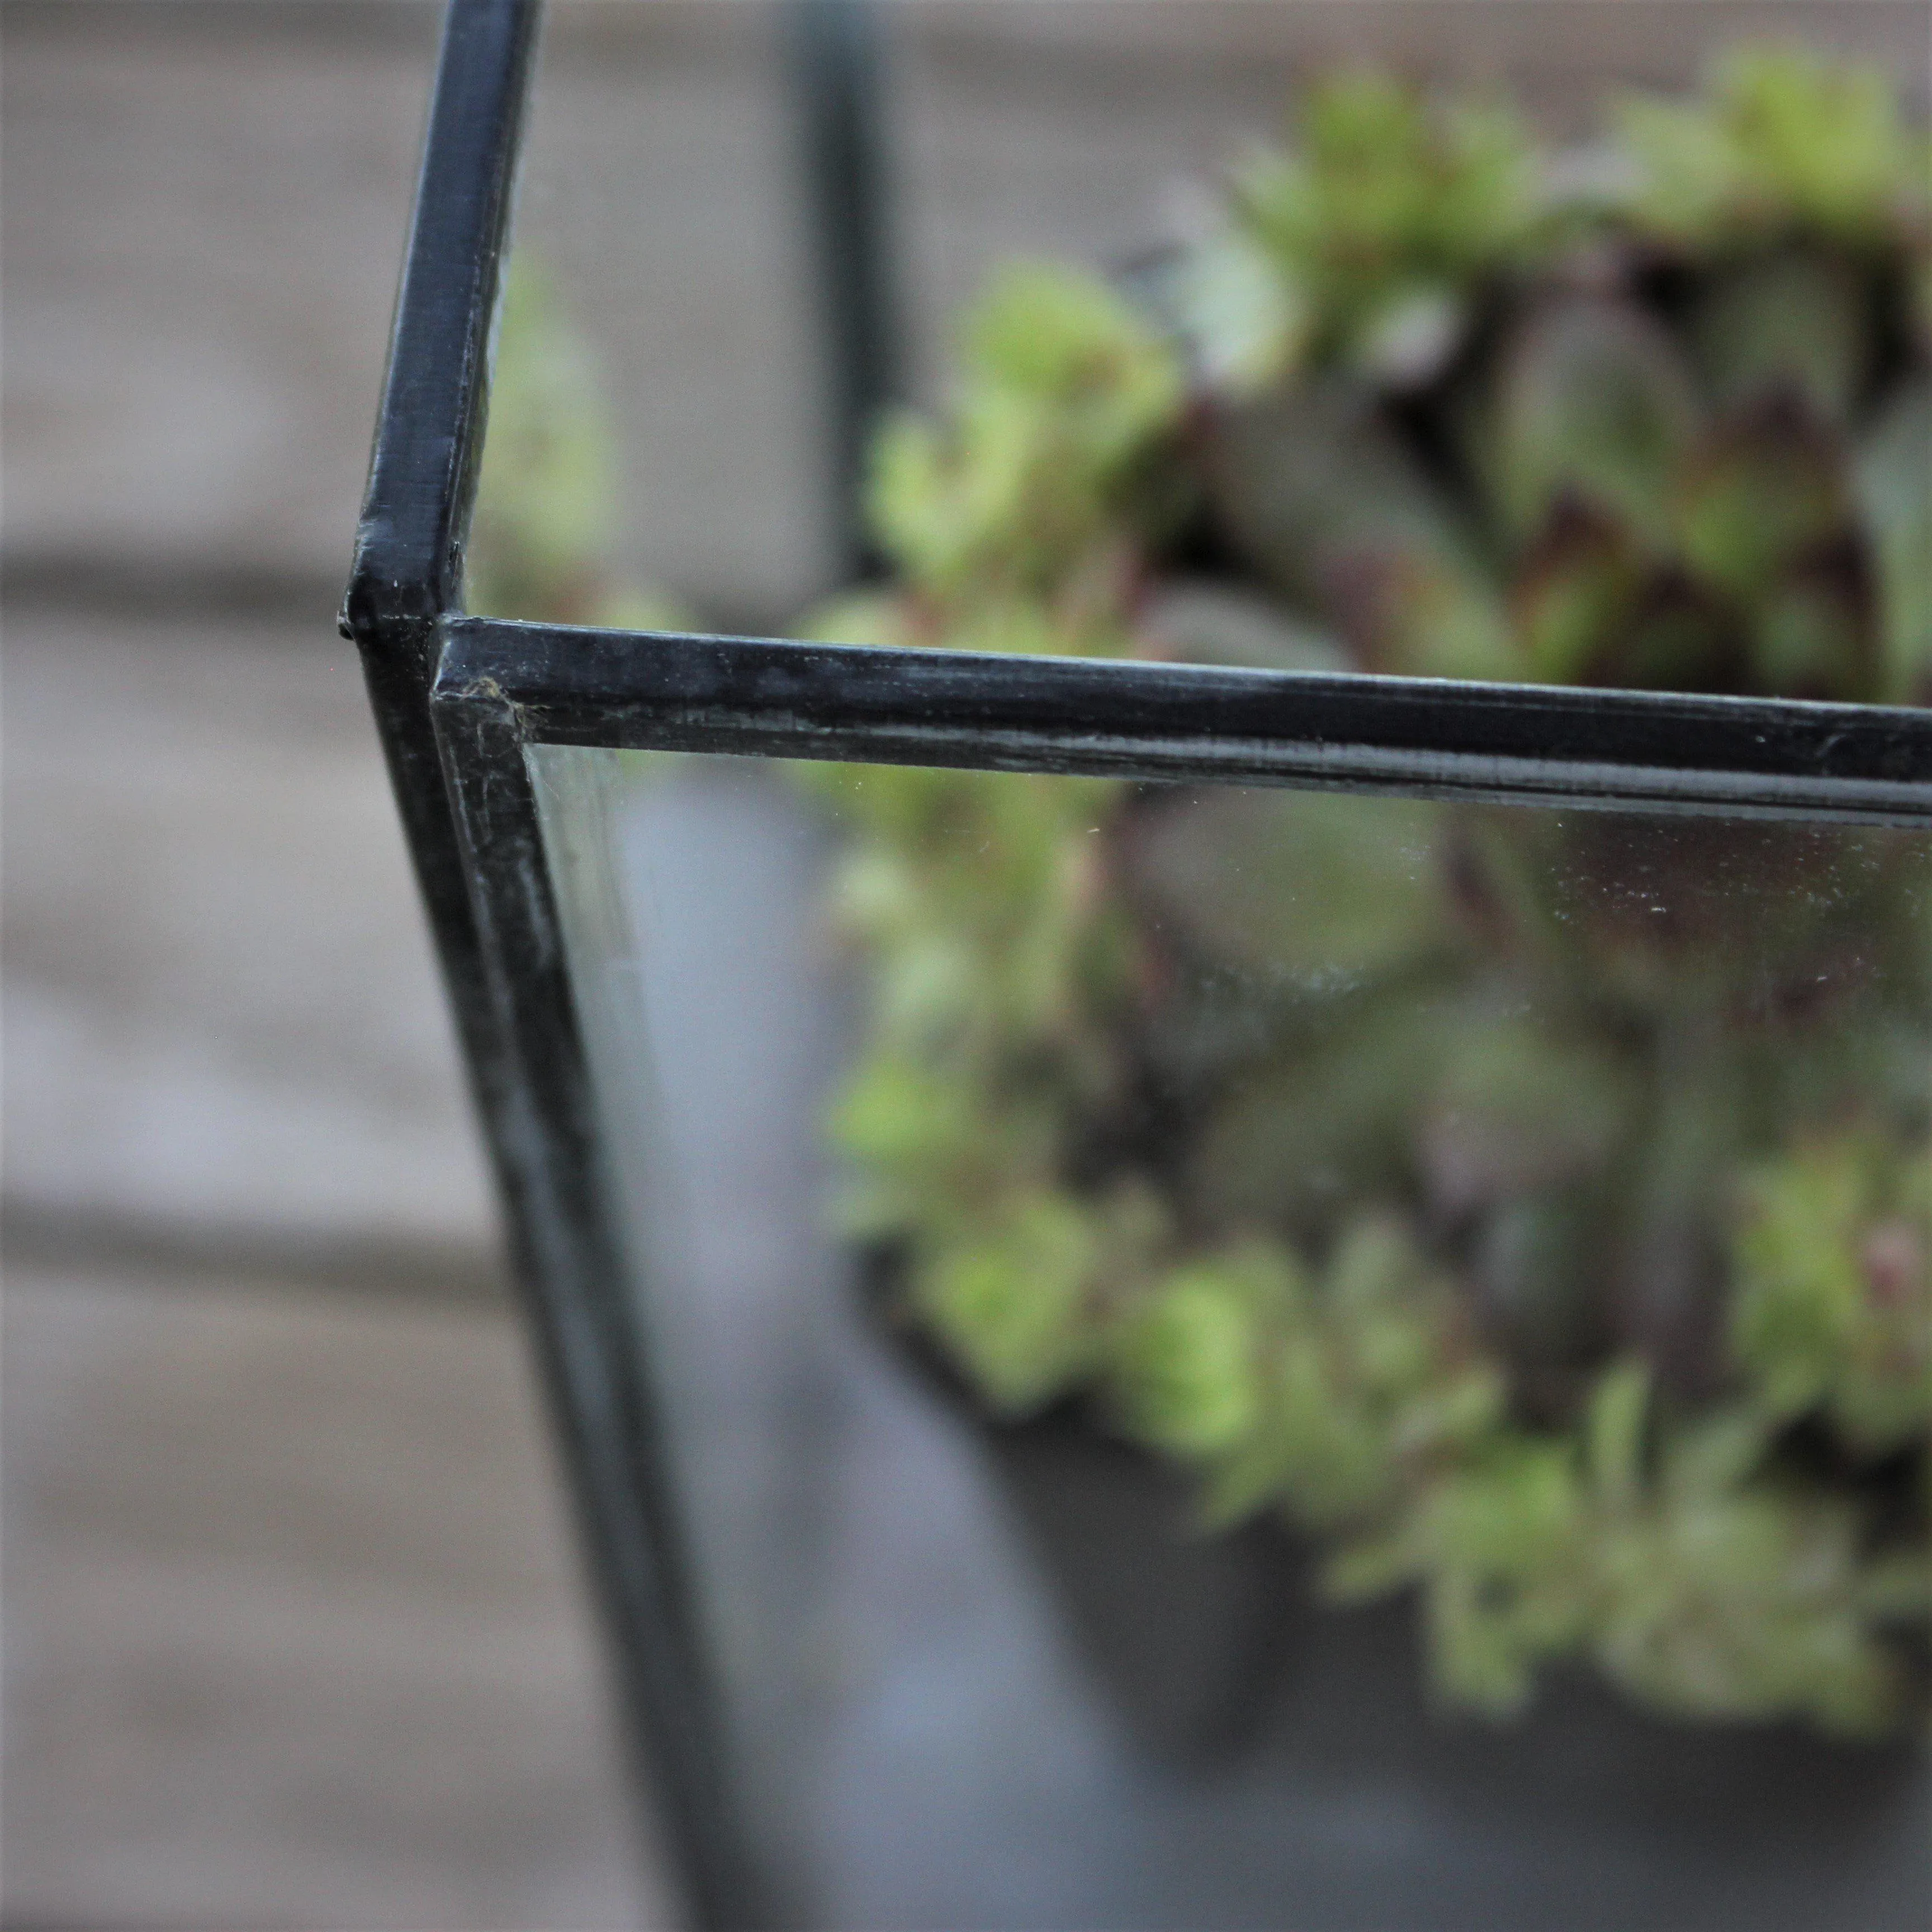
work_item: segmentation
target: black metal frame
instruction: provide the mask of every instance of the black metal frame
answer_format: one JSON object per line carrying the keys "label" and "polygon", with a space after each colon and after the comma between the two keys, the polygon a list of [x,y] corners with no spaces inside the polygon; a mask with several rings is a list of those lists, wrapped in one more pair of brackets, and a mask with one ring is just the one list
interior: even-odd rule
{"label": "black metal frame", "polygon": [[452,0],[344,628],[358,645],[505,1199],[514,1248],[617,1660],[632,1730],[698,1923],[737,1926],[760,1919],[759,1877],[735,1819],[632,1296],[628,1294],[525,748],[553,742],[1116,775],[1132,778],[1298,784],[1622,809],[1709,811],[1932,826],[1932,712],[1868,707],[871,649],[537,626],[462,614],[462,557],[488,402],[489,345],[540,0]]}

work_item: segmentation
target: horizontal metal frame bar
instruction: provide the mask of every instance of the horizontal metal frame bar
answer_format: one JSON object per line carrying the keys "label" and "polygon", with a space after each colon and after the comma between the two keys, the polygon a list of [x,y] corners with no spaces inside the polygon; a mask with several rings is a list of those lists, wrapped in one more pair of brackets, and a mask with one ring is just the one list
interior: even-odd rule
{"label": "horizontal metal frame bar", "polygon": [[519,736],[533,742],[1112,776],[1142,781],[1280,784],[1576,807],[1846,820],[1922,826],[1932,823],[1932,711],[1763,700],[1206,668],[1131,661],[1040,658],[597,630],[460,617],[448,620],[432,701],[440,705],[476,696],[515,712]]}

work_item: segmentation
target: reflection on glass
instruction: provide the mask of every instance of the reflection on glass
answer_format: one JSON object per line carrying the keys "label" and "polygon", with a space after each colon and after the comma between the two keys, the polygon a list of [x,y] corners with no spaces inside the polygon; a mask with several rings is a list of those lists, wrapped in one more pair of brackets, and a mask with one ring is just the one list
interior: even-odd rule
{"label": "reflection on glass", "polygon": [[788,1914],[836,1925],[1906,1925],[1932,1899],[1912,1729],[1923,1722],[1932,844],[1897,832],[877,767],[797,768],[544,748],[533,754],[590,1046],[625,1180],[742,1778]]}

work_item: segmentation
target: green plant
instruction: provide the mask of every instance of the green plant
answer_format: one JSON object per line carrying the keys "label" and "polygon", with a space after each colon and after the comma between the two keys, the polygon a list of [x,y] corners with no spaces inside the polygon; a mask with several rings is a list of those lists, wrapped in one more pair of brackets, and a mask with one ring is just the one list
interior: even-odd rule
{"label": "green plant", "polygon": [[[1798,1716],[1846,1732],[1883,1730],[1923,1699],[1932,1229],[1932,851],[1900,834],[1740,822],[1670,821],[910,769],[811,767],[802,774],[848,832],[836,910],[871,968],[870,1042],[832,1120],[851,1172],[850,1226],[902,1255],[906,1305],[998,1413],[1078,1398],[1102,1425],[1198,1469],[1209,1523],[1276,1510],[1327,1544],[1338,1596],[1415,1589],[1443,1694],[1498,1715],[1521,1707],[1543,1663],[1585,1657],[1637,1698],[1696,1718]],[[839,640],[1901,702],[1932,702],[1932,190],[1927,148],[1879,80],[1773,49],[1736,56],[1702,100],[1626,104],[1610,154],[1580,190],[1500,110],[1432,105],[1377,76],[1342,76],[1310,94],[1294,149],[1252,160],[1234,179],[1226,227],[1132,299],[1093,275],[1035,266],[1001,278],[968,320],[958,396],[940,420],[901,419],[879,441],[872,510],[898,580],[820,612],[814,633]]]}
{"label": "green plant", "polygon": [[508,263],[496,334],[488,424],[465,571],[466,606],[475,614],[634,628],[684,628],[684,614],[674,602],[636,586],[617,560],[621,465],[591,349],[568,314],[545,269],[520,253]]}

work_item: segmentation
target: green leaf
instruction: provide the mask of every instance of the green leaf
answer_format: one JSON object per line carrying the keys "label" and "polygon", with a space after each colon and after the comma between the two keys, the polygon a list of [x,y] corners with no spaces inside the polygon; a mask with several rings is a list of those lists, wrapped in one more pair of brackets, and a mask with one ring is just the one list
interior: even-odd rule
{"label": "green leaf", "polygon": [[1306,352],[1310,323],[1307,302],[1298,284],[1250,236],[1232,229],[1222,230],[1182,255],[1161,292],[1189,344],[1200,375],[1213,388],[1229,395],[1252,395],[1272,387],[1298,369]]}
{"label": "green leaf", "polygon": [[1874,560],[1880,590],[1886,698],[1894,704],[1932,703],[1932,381],[1922,375],[1893,392],[1859,445],[1853,483],[1860,515]]}
{"label": "green leaf", "polygon": [[1932,197],[1926,140],[1904,122],[1899,88],[1881,72],[1834,63],[1790,44],[1742,47],[1722,63],[1708,98],[1682,104],[1647,98],[1624,103],[1619,117],[1622,136],[1641,164],[1640,183],[1629,205],[1632,217],[1649,231],[1682,244],[1737,247],[1800,233],[1864,247],[1885,241],[1910,224],[1923,222]]}
{"label": "green leaf", "polygon": [[1446,916],[1437,867],[1443,814],[1430,803],[1275,790],[1220,788],[1149,812],[1136,825],[1130,860],[1133,878],[1155,912],[1202,955],[1252,974],[1262,985],[1289,982],[1316,990],[1342,988],[1403,970],[1444,944]]}
{"label": "green leaf", "polygon": [[1587,1461],[1597,1506],[1625,1513],[1636,1507],[1644,1488],[1644,1431],[1650,1393],[1649,1372],[1642,1363],[1625,1362],[1615,1366],[1601,1377],[1590,1401],[1586,1421]]}
{"label": "green leaf", "polygon": [[913,1304],[993,1407],[1018,1414],[1037,1407],[1072,1383],[1090,1360],[1095,1342],[1087,1310],[1102,1245],[1090,1217],[1066,1196],[1041,1192],[1022,1198],[916,1263],[912,1287]]}
{"label": "green leaf", "polygon": [[1855,1452],[1880,1454],[1922,1438],[1932,1421],[1932,1185],[1927,1171],[1932,1154],[1922,1143],[1893,1142],[1867,1130],[1822,1136],[1751,1168],[1743,1178],[1731,1252],[1735,1276],[1730,1317],[1730,1346],[1768,1412],[1787,1418],[1821,1406]]}
{"label": "green leaf", "polygon": [[1267,670],[1333,672],[1350,668],[1346,652],[1333,637],[1285,611],[1273,600],[1208,578],[1173,580],[1156,590],[1140,614],[1136,632],[1143,649],[1157,657],[1198,664]]}
{"label": "green leaf", "polygon": [[1501,598],[1442,490],[1400,439],[1369,393],[1332,379],[1258,404],[1219,411],[1211,422],[1206,458],[1210,490],[1233,539],[1278,590],[1348,639],[1361,663],[1412,674],[1505,678],[1521,666]]}
{"label": "green leaf", "polygon": [[1646,1512],[1598,1528],[1591,1562],[1596,1610],[1592,1645],[1601,1666],[1633,1694],[1664,1709],[1702,1718],[1762,1719],[1803,1714],[1828,1730],[1864,1736],[1884,1730],[1900,1715],[1900,1679],[1895,1661],[1873,1638],[1860,1604],[1856,1519],[1850,1510],[1806,1492],[1755,1484],[1720,1492],[1684,1485],[1660,1495]]}
{"label": "green leaf", "polygon": [[1516,1714],[1528,1702],[1538,1662],[1574,1644],[1585,1628],[1586,1603],[1580,1568],[1584,1526],[1582,1494],[1564,1445],[1520,1439],[1499,1442],[1481,1460],[1444,1478],[1424,1499],[1409,1533],[1419,1550],[1430,1670],[1438,1689],[1450,1700],[1501,1718]]}
{"label": "green leaf", "polygon": [[1856,1587],[1857,1602],[1862,1616],[1877,1623],[1922,1623],[1932,1616],[1932,1552],[1896,1550],[1870,1560],[1860,1573]]}
{"label": "green leaf", "polygon": [[1774,401],[1715,426],[1687,456],[1677,494],[1678,540],[1688,565],[1708,584],[1749,604],[1771,596],[1786,573],[1848,529],[1851,512],[1848,478],[1836,444],[1799,410]]}
{"label": "green leaf", "polygon": [[1630,1066],[1600,1040],[1563,1030],[1543,1018],[1506,1011],[1468,1014],[1445,1043],[1441,1071],[1418,1092],[1418,1154],[1433,1202],[1453,1215],[1509,1196],[1538,1193],[1556,1184],[1602,1172],[1628,1127],[1635,1098]]}
{"label": "green leaf", "polygon": [[1840,547],[1786,573],[1755,614],[1751,635],[1755,688],[1768,694],[1821,701],[1870,703],[1882,696],[1880,641],[1874,632],[1865,578],[1849,547]]}
{"label": "green leaf", "polygon": [[1646,585],[1645,561],[1633,530],[1574,495],[1559,499],[1520,564],[1511,592],[1511,607],[1531,679],[1558,683],[1602,681],[1598,674],[1611,661],[1636,617]]}
{"label": "green leaf", "polygon": [[1862,393],[1877,341],[1869,281],[1862,268],[1842,256],[1814,248],[1790,248],[1754,257],[1720,271],[1697,301],[1690,324],[1699,363],[1708,390],[1720,405],[1729,410],[1784,396],[1799,399],[1820,421],[1840,428],[1846,424]]}
{"label": "green leaf", "polygon": [[550,276],[525,252],[518,251],[507,266],[496,335],[487,433],[465,564],[465,605],[472,613],[521,619],[676,631],[692,628],[690,616],[674,599],[627,581],[617,557],[622,469],[596,356],[570,316]]}
{"label": "green leaf", "polygon": [[1519,546],[1532,542],[1564,498],[1574,498],[1658,548],[1667,544],[1672,484],[1698,424],[1699,407],[1690,376],[1668,332],[1647,312],[1626,300],[1573,295],[1546,303],[1521,326],[1502,351],[1497,389],[1494,481],[1505,526]]}
{"label": "green leaf", "polygon": [[1205,1120],[1190,1150],[1186,1190],[1202,1213],[1238,1225],[1252,1220],[1312,1232],[1328,1228],[1358,1203],[1396,1192],[1408,1179],[1412,1154],[1411,1130],[1418,1091],[1425,1091],[1460,1015],[1450,1002],[1404,985],[1311,1018],[1311,1033],[1294,1051],[1249,1066]]}
{"label": "green leaf", "polygon": [[1469,323],[1470,306],[1450,288],[1423,284],[1397,287],[1366,310],[1356,327],[1348,356],[1352,368],[1369,380],[1396,392],[1418,391],[1442,374],[1463,340]]}
{"label": "green leaf", "polygon": [[827,1131],[833,1145],[852,1164],[841,1221],[850,1233],[871,1235],[913,1232],[957,1218],[960,1203],[980,1204],[1018,1180],[1032,1180],[1051,1163],[1054,1124],[1038,1104],[1010,1100],[995,1106],[969,1072],[957,1066],[935,1065],[881,1043],[861,1062],[827,1115]]}
{"label": "green leaf", "polygon": [[1256,1249],[1237,1256],[1195,1261],[1176,1271],[1122,1327],[1114,1358],[1114,1386],[1126,1425],[1136,1437],[1179,1456],[1201,1458],[1222,1455],[1237,1448],[1258,1426],[1264,1397],[1262,1352],[1268,1306],[1293,1290],[1291,1281],[1280,1279],[1290,1266],[1281,1251]]}
{"label": "green leaf", "polygon": [[1614,626],[1589,669],[1592,683],[1624,688],[1732,693],[1752,688],[1750,626],[1748,619],[1724,594],[1689,577],[1681,569],[1666,567],[1647,577],[1621,623]]}
{"label": "green leaf", "polygon": [[1721,1408],[1682,1427],[1668,1442],[1664,1455],[1661,1488],[1667,1499],[1688,1503],[1720,1496],[1740,1488],[1760,1468],[1772,1445],[1775,1430],[1759,1409],[1747,1408],[1739,1410]]}
{"label": "green leaf", "polygon": [[1172,427],[1181,399],[1180,376],[1171,350],[1124,300],[1099,278],[1052,266],[1022,265],[1006,270],[968,315],[964,331],[962,389],[943,424],[904,414],[886,422],[874,442],[868,505],[880,541],[914,584],[943,598],[1043,590],[1074,566],[1126,512],[1138,471],[1153,445]]}
{"label": "green leaf", "polygon": [[792,634],[805,640],[902,649],[916,641],[913,623],[903,596],[896,592],[866,590],[842,592],[813,607],[794,628]]}
{"label": "green leaf", "polygon": [[1370,376],[1404,385],[1429,380],[1460,344],[1469,316],[1462,292],[1480,276],[1512,260],[1525,248],[1544,218],[1530,145],[1516,118],[1500,107],[1470,105],[1438,109],[1389,76],[1360,70],[1335,75],[1310,88],[1303,103],[1297,148],[1256,156],[1236,179],[1237,214],[1242,228],[1272,259],[1298,310],[1303,359],[1316,368],[1339,362]]}
{"label": "green leaf", "polygon": [[1342,1605],[1368,1602],[1393,1592],[1411,1580],[1416,1567],[1417,1557],[1406,1538],[1398,1533],[1345,1544],[1328,1559],[1321,1572],[1322,1593],[1330,1600]]}

